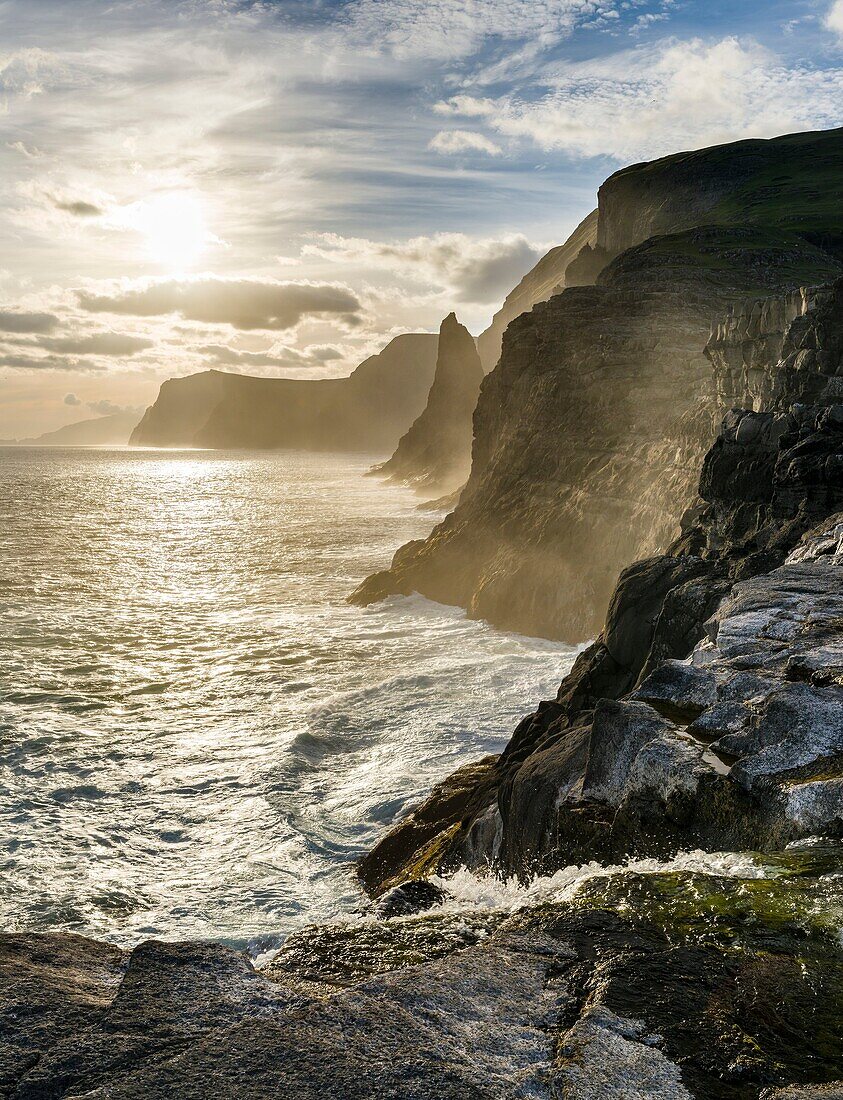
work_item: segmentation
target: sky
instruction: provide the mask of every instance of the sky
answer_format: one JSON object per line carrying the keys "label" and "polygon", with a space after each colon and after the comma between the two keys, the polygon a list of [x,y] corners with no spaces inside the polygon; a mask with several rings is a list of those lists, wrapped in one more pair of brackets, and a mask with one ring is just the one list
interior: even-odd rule
{"label": "sky", "polygon": [[843,0],[91,0],[0,0],[0,438],[28,437],[84,418],[151,404],[163,379],[213,367],[262,375],[314,377],[345,374],[401,331],[433,331],[451,309],[477,335],[513,286],[548,248],[561,242],[594,205],[601,180],[625,164],[722,141],[843,125]]}

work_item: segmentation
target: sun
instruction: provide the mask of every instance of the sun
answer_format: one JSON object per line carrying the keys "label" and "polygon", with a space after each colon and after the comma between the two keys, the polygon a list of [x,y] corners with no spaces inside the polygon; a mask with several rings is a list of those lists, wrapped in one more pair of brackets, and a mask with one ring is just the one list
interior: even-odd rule
{"label": "sun", "polygon": [[134,226],[144,239],[145,250],[149,259],[171,272],[187,271],[196,264],[212,239],[207,227],[202,201],[196,194],[185,192],[169,192],[155,195],[136,204],[133,221]]}

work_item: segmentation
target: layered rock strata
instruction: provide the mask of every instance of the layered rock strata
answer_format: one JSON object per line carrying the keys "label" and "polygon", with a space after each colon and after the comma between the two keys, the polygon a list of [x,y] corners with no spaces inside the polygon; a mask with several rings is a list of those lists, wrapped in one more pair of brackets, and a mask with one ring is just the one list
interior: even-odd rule
{"label": "layered rock strata", "polygon": [[163,382],[156,403],[148,409],[130,438],[134,445],[264,449],[287,448],[318,450],[392,452],[399,439],[424,409],[436,366],[437,336],[426,334],[407,334],[394,338],[382,352],[366,360],[348,378],[324,379],[261,378],[213,370]]}
{"label": "layered rock strata", "polygon": [[[500,357],[503,334],[511,322],[537,304],[547,300],[567,286],[594,282],[599,269],[595,270],[587,261],[597,240],[598,211],[594,210],[577,226],[571,235],[563,244],[551,249],[507,296],[500,310],[496,312],[490,325],[477,339],[477,346],[485,372],[492,371]],[[585,254],[575,270],[570,267],[585,250]]]}
{"label": "layered rock strata", "polygon": [[[792,297],[762,306],[759,313],[778,318],[796,313],[782,338],[765,342],[780,354],[760,372],[769,381],[770,405],[765,411],[731,410],[702,467],[699,505],[686,516],[684,532],[664,555],[638,562],[621,573],[600,638],[580,656],[558,694],[520,724],[500,759],[485,762],[471,781],[459,772],[377,846],[360,865],[363,879],[374,892],[403,878],[462,863],[527,876],[591,858],[619,859],[631,853],[662,854],[690,845],[713,849],[774,849],[813,834],[836,835],[843,827],[843,651],[841,645],[843,558],[843,284],[843,279],[828,287]],[[744,325],[730,322],[717,327],[708,351],[720,386],[733,385],[736,349],[746,347]]]}
{"label": "layered rock strata", "polygon": [[472,420],[484,371],[473,338],[452,313],[443,321],[439,332],[436,370],[425,409],[402,438],[390,460],[373,470],[391,480],[410,485],[421,493],[443,495],[452,493],[466,482],[471,464]]}

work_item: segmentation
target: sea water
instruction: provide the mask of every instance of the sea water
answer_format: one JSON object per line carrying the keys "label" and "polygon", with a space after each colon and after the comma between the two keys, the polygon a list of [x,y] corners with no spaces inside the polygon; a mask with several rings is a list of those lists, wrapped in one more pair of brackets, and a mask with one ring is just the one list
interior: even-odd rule
{"label": "sea water", "polygon": [[456,610],[412,595],[360,610],[345,603],[349,592],[408,539],[423,537],[439,517],[420,511],[414,494],[365,476],[374,456],[108,449],[0,448],[0,927],[4,930],[70,930],[130,945],[146,937],[217,939],[244,946],[271,943],[303,924],[352,914],[362,903],[353,861],[455,767],[502,748],[517,720],[541,698],[552,696],[576,654],[571,647],[496,631]]}

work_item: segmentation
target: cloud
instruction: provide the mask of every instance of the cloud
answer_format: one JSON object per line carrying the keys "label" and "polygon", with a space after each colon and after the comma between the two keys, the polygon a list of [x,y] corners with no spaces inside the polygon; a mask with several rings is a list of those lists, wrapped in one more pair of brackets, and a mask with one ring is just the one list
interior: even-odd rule
{"label": "cloud", "polygon": [[67,371],[95,372],[104,370],[101,364],[90,360],[49,356],[40,357],[21,353],[0,353],[0,367],[15,369],[44,371],[42,370]]}
{"label": "cloud", "polygon": [[38,346],[51,351],[66,354],[88,354],[119,357],[130,356],[153,347],[155,343],[149,339],[110,332],[100,332],[87,335],[65,337],[45,338],[38,341]]}
{"label": "cloud", "polygon": [[87,401],[87,406],[90,410],[101,416],[108,416],[138,411],[135,407],[123,406],[106,399],[94,401]]}
{"label": "cloud", "polygon": [[444,154],[455,154],[470,151],[482,152],[492,156],[502,155],[502,150],[500,146],[485,136],[476,132],[464,130],[439,131],[429,143],[428,148],[434,151]]}
{"label": "cloud", "polygon": [[78,406],[82,404],[81,399],[77,397],[74,393],[67,393],[64,398],[64,404],[70,406]]}
{"label": "cloud", "polygon": [[843,37],[843,0],[836,0],[832,4],[827,13],[824,21],[827,28],[837,34]]}
{"label": "cloud", "polygon": [[212,365],[245,368],[256,370],[269,367],[282,369],[297,368],[310,368],[321,365],[329,361],[343,358],[343,354],[335,345],[311,345],[302,349],[286,346],[277,346],[269,352],[258,352],[240,351],[225,345],[212,344],[203,346],[197,349],[206,356]]}
{"label": "cloud", "polygon": [[80,200],[64,201],[55,200],[54,205],[58,209],[71,214],[76,217],[83,217],[83,218],[100,216],[104,213],[103,209],[92,203]]}
{"label": "cloud", "polygon": [[202,277],[197,279],[156,281],[102,295],[79,291],[77,295],[80,306],[87,311],[139,316],[176,314],[188,320],[229,325],[238,329],[284,330],[293,328],[305,318],[332,317],[350,325],[359,323],[360,301],[348,287],[338,284],[310,282],[286,282],[256,279],[233,279]]}
{"label": "cloud", "polygon": [[508,95],[497,100],[458,96],[437,106],[438,113],[485,118],[487,125],[508,136],[527,138],[545,150],[559,149],[578,156],[606,155],[621,161],[644,159],[676,151],[748,137],[764,137],[798,130],[829,127],[843,122],[843,70],[817,70],[805,67],[786,69],[770,53],[754,43],[728,37],[712,44],[698,39],[685,42],[669,42],[612,56],[609,60],[568,67],[556,75],[552,92],[532,103]]}
{"label": "cloud", "polygon": [[37,147],[29,146],[21,140],[5,142],[7,148],[18,153],[28,159],[39,159],[43,154]]}
{"label": "cloud", "polygon": [[617,14],[615,0],[424,0],[355,0],[348,6],[346,17],[352,38],[366,48],[402,59],[426,58],[431,60],[450,61],[474,55],[488,39],[506,42],[527,40],[546,49],[571,34],[577,25],[589,23]]}
{"label": "cloud", "polygon": [[386,269],[449,292],[460,301],[475,303],[498,302],[537,261],[543,251],[521,234],[507,234],[491,238],[473,238],[461,233],[440,233],[430,236],[421,236],[402,242],[380,242],[362,238],[347,238],[334,234],[316,235],[316,244],[304,245],[303,254],[323,257],[333,261]]}
{"label": "cloud", "polygon": [[59,323],[59,318],[52,314],[36,312],[34,313],[0,310],[0,331],[4,332],[19,333],[45,334],[54,330]]}

